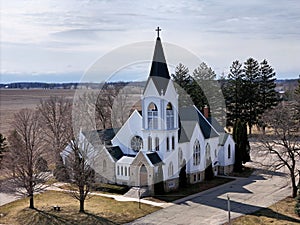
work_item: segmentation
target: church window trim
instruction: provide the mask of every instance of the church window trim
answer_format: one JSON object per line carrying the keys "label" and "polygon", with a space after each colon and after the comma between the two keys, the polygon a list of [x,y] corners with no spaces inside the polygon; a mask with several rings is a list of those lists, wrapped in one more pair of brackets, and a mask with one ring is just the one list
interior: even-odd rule
{"label": "church window trim", "polygon": [[151,102],[148,107],[148,114],[147,112],[148,118],[148,129],[158,129],[158,110],[156,104],[155,104],[152,102]]}
{"label": "church window trim", "polygon": [[175,138],[176,137],[172,136],[172,141],[171,139],[172,144],[171,142],[172,150],[173,152],[175,149]]}
{"label": "church window trim", "polygon": [[172,104],[169,102],[166,107],[166,125],[167,129],[174,129],[175,125],[174,127],[174,110]]}
{"label": "church window trim", "polygon": [[152,151],[152,137],[150,136],[148,136],[148,151]]}
{"label": "church window trim", "polygon": [[171,177],[174,175],[174,170],[173,163],[171,162],[169,163],[168,172],[168,176]]}
{"label": "church window trim", "polygon": [[159,138],[157,137],[155,137],[155,150],[158,151],[159,151]]}
{"label": "church window trim", "polygon": [[140,136],[136,135],[133,137],[132,138],[130,144],[131,148],[133,151],[137,152],[143,149],[143,140]]}
{"label": "church window trim", "polygon": [[193,165],[195,166],[200,164],[200,153],[201,151],[200,144],[198,140],[199,139],[196,139],[193,147]]}
{"label": "church window trim", "polygon": [[167,151],[171,151],[170,150],[169,137],[166,138],[166,143]]}

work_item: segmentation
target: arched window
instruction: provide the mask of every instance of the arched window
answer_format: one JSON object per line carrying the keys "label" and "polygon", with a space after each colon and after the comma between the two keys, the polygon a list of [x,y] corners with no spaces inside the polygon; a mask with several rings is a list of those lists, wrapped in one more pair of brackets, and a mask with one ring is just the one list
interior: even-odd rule
{"label": "arched window", "polygon": [[211,157],[210,149],[210,145],[208,143],[206,146],[206,153],[205,151],[206,156],[206,160],[209,160]]}
{"label": "arched window", "polygon": [[125,166],[124,170],[125,168],[125,176],[127,176],[127,167]]}
{"label": "arched window", "polygon": [[229,143],[228,148],[228,159],[232,158],[231,157],[231,147]]}
{"label": "arched window", "polygon": [[138,151],[142,149],[143,147],[143,141],[141,137],[139,136],[134,136],[131,140],[131,149],[135,151]]}
{"label": "arched window", "polygon": [[173,164],[171,161],[169,164],[168,171],[168,175],[169,177],[173,176]]}
{"label": "arched window", "polygon": [[175,138],[176,137],[172,136],[172,150],[175,150]]}
{"label": "arched window", "polygon": [[123,176],[123,166],[121,166],[121,176]]}
{"label": "arched window", "polygon": [[158,151],[159,151],[159,139],[157,136],[155,139],[155,150]]}
{"label": "arched window", "polygon": [[153,102],[149,104],[148,109],[148,128],[151,129],[158,129],[158,112],[157,107]]}
{"label": "arched window", "polygon": [[103,172],[106,172],[107,167],[105,158],[103,161]]}
{"label": "arched window", "polygon": [[178,156],[179,164],[181,165],[183,158],[183,153],[181,148],[179,148],[178,152]]}
{"label": "arched window", "polygon": [[196,138],[196,140],[193,147],[193,165],[199,165],[200,163],[200,144],[198,140]]}
{"label": "arched window", "polygon": [[118,165],[117,168],[117,175],[120,175],[120,169]]}
{"label": "arched window", "polygon": [[166,111],[166,121],[167,129],[173,129],[174,127],[174,111],[171,103],[170,102],[167,104]]}
{"label": "arched window", "polygon": [[171,150],[170,149],[169,141],[169,137],[167,137],[166,140],[167,151]]}
{"label": "arched window", "polygon": [[148,151],[152,151],[152,140],[151,136],[148,136]]}

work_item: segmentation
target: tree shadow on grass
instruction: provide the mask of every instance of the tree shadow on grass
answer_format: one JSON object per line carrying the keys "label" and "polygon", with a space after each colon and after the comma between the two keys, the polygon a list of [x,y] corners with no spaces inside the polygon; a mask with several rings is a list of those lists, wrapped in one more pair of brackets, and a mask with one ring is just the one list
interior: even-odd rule
{"label": "tree shadow on grass", "polygon": [[104,218],[94,214],[88,213],[80,213],[76,211],[72,210],[62,211],[43,210],[35,209],[33,210],[29,209],[25,209],[18,215],[18,220],[20,224],[41,225],[50,225],[48,224],[55,225],[75,225],[73,224],[80,225],[90,224],[99,225],[115,225],[116,223]]}

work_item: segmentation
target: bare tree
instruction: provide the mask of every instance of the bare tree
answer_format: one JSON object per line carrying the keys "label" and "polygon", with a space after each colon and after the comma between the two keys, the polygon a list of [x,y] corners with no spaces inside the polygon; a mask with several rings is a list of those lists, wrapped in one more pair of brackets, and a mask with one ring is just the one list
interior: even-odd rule
{"label": "bare tree", "polygon": [[85,140],[81,139],[79,134],[79,138],[73,138],[68,147],[69,154],[66,161],[66,166],[69,173],[72,181],[76,186],[79,190],[71,190],[70,192],[72,196],[79,201],[80,205],[79,212],[84,212],[84,205],[85,201],[89,194],[91,187],[94,182],[94,177],[95,173],[92,167],[94,153],[91,149],[89,143]]}
{"label": "bare tree", "polygon": [[269,157],[270,165],[273,169],[278,170],[284,167],[288,169],[289,176],[291,180],[292,192],[292,197],[296,197],[297,193],[297,189],[296,178],[299,174],[300,150],[300,137],[298,129],[299,125],[298,121],[296,117],[297,113],[293,104],[286,103],[277,106],[276,108],[268,111],[263,115],[263,120],[266,124],[270,131],[270,132],[265,134],[261,136],[261,141],[264,148],[262,150],[263,154]]}
{"label": "bare tree", "polygon": [[[53,96],[48,99],[40,102],[38,109],[41,115],[41,118],[44,135],[44,140],[48,146],[53,150],[56,167],[56,169],[61,168],[62,164],[60,153],[67,145],[71,139],[72,131],[72,121],[71,117],[72,107],[72,102],[62,97],[53,97]],[[58,173],[62,172],[59,169]]]}
{"label": "bare tree", "polygon": [[9,150],[4,158],[4,167],[7,171],[8,176],[7,179],[7,188],[20,194],[29,196],[30,200],[29,208],[34,208],[34,193],[42,191],[46,188],[45,183],[49,177],[49,173],[38,171],[38,161],[40,156],[44,154],[43,143],[43,133],[40,122],[39,114],[35,111],[24,109],[15,115],[13,126],[15,130],[9,137]]}

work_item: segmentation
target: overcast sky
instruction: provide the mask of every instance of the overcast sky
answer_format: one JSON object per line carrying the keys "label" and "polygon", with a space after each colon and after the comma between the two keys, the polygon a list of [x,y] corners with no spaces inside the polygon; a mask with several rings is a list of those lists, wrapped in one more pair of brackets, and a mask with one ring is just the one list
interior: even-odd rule
{"label": "overcast sky", "polygon": [[[267,59],[276,72],[278,78],[297,78],[300,73],[300,0],[251,0],[247,1],[235,0],[181,0],[176,1],[166,0],[162,1],[144,0],[137,1],[119,0],[1,0],[1,65],[1,82],[28,81],[43,81],[52,82],[79,81],[84,72],[100,57],[121,46],[144,41],[155,41],[156,35],[154,30],[158,26],[162,27],[161,35],[162,41],[174,44],[191,51],[215,70],[217,74],[227,73],[232,62],[237,59],[243,62],[251,56],[259,61]],[[146,80],[148,67],[146,67],[144,76]],[[129,68],[130,73],[134,74],[136,70]]]}

